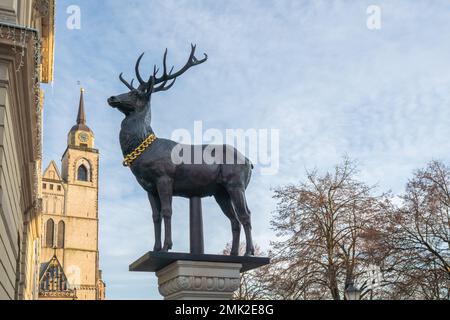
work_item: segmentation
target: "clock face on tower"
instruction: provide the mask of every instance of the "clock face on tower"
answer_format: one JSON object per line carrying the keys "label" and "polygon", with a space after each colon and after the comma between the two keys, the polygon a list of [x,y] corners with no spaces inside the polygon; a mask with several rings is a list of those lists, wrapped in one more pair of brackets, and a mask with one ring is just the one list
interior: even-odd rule
{"label": "clock face on tower", "polygon": [[89,139],[89,138],[88,134],[84,133],[80,133],[78,136],[78,137],[80,141],[80,142],[85,143],[87,143]]}

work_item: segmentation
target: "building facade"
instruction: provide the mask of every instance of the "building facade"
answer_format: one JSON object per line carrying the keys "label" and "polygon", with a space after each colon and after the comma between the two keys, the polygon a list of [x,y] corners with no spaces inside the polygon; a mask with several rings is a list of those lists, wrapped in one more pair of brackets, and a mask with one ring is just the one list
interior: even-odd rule
{"label": "building facade", "polygon": [[68,135],[67,148],[62,158],[61,171],[53,160],[44,172],[42,178],[42,191],[43,199],[42,214],[41,265],[39,293],[39,299],[60,299],[101,300],[105,298],[105,286],[102,280],[99,267],[98,232],[98,186],[99,152],[95,148],[93,131],[87,126],[84,105],[83,90],[81,93],[76,124],[70,131]]}
{"label": "building facade", "polygon": [[39,84],[51,82],[53,77],[54,24],[55,0],[0,0],[0,299],[38,299],[38,294],[40,251],[41,174],[42,136],[42,115],[43,93]]}

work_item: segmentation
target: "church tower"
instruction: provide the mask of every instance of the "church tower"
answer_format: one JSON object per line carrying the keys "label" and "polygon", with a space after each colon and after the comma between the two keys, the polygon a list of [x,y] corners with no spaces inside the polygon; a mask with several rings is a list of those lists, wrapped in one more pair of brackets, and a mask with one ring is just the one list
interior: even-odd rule
{"label": "church tower", "polygon": [[[67,147],[62,159],[61,173],[53,160],[43,174],[43,219],[42,223],[43,231],[41,256],[40,297],[45,299],[59,298],[85,300],[96,300],[104,298],[104,285],[99,267],[98,230],[98,185],[99,153],[94,144],[94,132],[86,125],[86,119],[84,101],[84,90],[81,89],[80,99],[76,123],[68,133]],[[47,266],[54,265],[53,269]]]}

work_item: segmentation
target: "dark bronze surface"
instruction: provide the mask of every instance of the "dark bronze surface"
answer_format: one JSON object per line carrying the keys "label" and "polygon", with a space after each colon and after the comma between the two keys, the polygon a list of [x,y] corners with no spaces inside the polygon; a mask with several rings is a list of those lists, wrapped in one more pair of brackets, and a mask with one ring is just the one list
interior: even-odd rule
{"label": "dark bronze surface", "polygon": [[203,229],[202,206],[201,198],[197,197],[190,198],[190,254],[204,254],[204,246]]}

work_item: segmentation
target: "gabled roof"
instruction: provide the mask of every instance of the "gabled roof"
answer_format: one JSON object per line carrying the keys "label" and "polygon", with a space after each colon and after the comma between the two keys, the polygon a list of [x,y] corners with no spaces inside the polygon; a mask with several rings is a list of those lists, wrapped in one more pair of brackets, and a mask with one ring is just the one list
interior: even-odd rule
{"label": "gabled roof", "polygon": [[41,264],[40,268],[39,283],[39,294],[41,297],[56,298],[61,298],[76,299],[76,295],[75,290],[71,289],[70,288],[68,281],[61,264],[55,254],[52,259],[48,262]]}
{"label": "gabled roof", "polygon": [[[55,162],[55,161],[52,160],[44,172],[43,177],[43,179],[50,179],[55,180],[62,181],[62,179],[58,168]],[[51,179],[50,172],[53,172],[51,171],[55,172],[55,177]]]}
{"label": "gabled roof", "polygon": [[40,273],[40,282],[44,280],[48,279],[48,277],[60,277],[67,281],[63,268],[56,256],[57,255],[54,255],[51,260],[45,263],[41,264]]}

